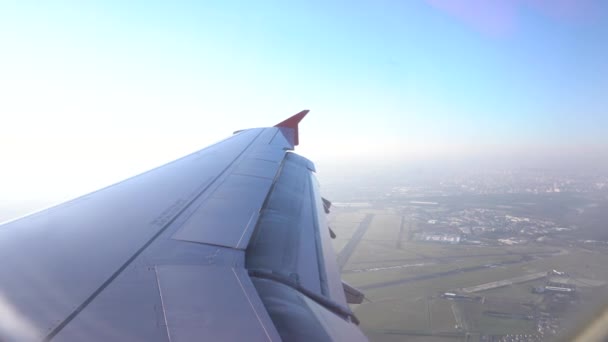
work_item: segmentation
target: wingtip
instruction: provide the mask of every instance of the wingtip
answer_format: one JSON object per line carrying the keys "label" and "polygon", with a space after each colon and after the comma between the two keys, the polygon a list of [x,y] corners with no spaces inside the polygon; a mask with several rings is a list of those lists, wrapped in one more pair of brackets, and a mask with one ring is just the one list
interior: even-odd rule
{"label": "wingtip", "polygon": [[300,121],[308,114],[309,110],[305,109],[283,121],[275,125],[274,127],[279,127],[290,128],[294,130],[294,137],[293,145],[296,146],[299,144],[299,133],[298,126]]}
{"label": "wingtip", "polygon": [[309,110],[305,109],[283,121],[275,125],[275,127],[285,127],[290,128],[297,129],[299,122],[308,114]]}

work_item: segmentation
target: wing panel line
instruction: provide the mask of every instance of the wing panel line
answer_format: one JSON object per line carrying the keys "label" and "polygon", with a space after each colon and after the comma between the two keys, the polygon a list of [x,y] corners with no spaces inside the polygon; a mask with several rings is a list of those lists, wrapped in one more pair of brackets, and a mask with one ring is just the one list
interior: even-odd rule
{"label": "wing panel line", "polygon": [[251,225],[255,217],[256,221],[256,223],[259,216],[259,210],[256,214],[256,212],[252,212],[252,213],[247,224],[244,228],[242,233],[236,245],[237,250],[238,249],[240,244],[243,239],[243,238]]}
{"label": "wing panel line", "polygon": [[236,278],[243,293],[247,299],[248,302],[251,308],[263,329],[268,339],[268,340],[272,342],[272,339],[265,326],[263,322],[253,304],[239,277],[234,268],[231,269]]}
{"label": "wing panel line", "polygon": [[163,295],[161,290],[160,279],[158,272],[158,268],[155,267],[156,281],[158,288],[161,304],[162,312],[165,324],[167,335],[169,342],[172,342],[171,334],[170,333],[169,324],[167,318],[167,316],[165,310],[165,305]]}

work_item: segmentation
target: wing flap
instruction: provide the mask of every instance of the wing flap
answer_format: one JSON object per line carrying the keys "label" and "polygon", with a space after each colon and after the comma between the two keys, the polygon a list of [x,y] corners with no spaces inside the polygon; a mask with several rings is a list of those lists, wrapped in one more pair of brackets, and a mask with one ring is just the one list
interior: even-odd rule
{"label": "wing flap", "polygon": [[[211,198],[205,202],[201,208],[195,212],[178,232],[173,235],[173,239],[222,246],[239,249],[246,247],[247,242],[257,221],[259,210],[256,205],[246,201],[240,201],[236,202],[232,200],[223,198]],[[263,200],[262,193],[256,194]]]}
{"label": "wing flap", "polygon": [[225,178],[202,203],[199,207],[173,236],[174,239],[222,246],[244,250],[247,246],[259,217],[260,211],[275,179],[285,155],[284,149],[279,146],[271,146],[267,137],[277,134],[281,135],[278,128],[269,128],[264,130],[259,139],[254,142],[247,153],[243,157],[229,172]]}
{"label": "wing flap", "polygon": [[278,334],[251,281],[245,270],[225,267],[185,266],[169,266],[157,266],[157,275],[169,339],[173,342],[194,341],[202,339],[216,341],[280,341]]}

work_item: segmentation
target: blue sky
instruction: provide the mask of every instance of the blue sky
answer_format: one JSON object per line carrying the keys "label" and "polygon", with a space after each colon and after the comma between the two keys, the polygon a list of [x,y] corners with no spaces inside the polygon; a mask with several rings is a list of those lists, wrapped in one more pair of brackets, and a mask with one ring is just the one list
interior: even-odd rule
{"label": "blue sky", "polygon": [[3,123],[0,132],[0,158],[5,161],[0,187],[28,196],[39,193],[43,183],[50,194],[69,185],[72,193],[102,185],[191,152],[241,128],[273,124],[305,107],[313,110],[302,126],[301,152],[314,160],[406,160],[453,158],[468,156],[564,156],[596,153],[608,148],[608,6],[602,1],[493,0],[404,1],[258,1],[53,1],[7,1],[0,3],[0,111]]}

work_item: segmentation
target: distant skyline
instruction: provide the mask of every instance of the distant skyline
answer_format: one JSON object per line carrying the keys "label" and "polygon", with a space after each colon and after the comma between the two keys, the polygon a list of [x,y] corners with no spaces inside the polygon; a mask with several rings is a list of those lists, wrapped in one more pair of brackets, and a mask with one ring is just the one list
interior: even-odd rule
{"label": "distant skyline", "polygon": [[608,2],[597,0],[499,0],[489,1],[423,0],[417,1],[309,1],[305,2],[161,1],[20,1],[0,3],[0,112],[3,118],[0,127],[0,200],[73,196],[119,180],[208,145],[238,129],[273,124],[302,109],[312,109],[302,126],[300,153],[323,166],[346,162],[405,162],[500,159],[563,163],[600,163],[608,159]]}

